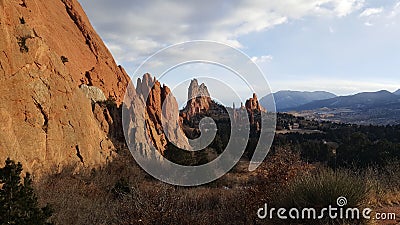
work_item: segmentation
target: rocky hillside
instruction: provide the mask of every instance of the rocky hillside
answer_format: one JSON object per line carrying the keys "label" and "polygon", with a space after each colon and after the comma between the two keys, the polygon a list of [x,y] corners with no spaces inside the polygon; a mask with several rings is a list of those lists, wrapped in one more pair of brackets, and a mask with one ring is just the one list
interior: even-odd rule
{"label": "rocky hillside", "polygon": [[[22,162],[27,170],[39,173],[45,170],[70,164],[78,164],[92,167],[101,165],[112,158],[114,147],[101,123],[106,121],[98,121],[92,110],[92,104],[97,105],[88,98],[85,92],[79,88],[82,84],[96,88],[101,98],[114,98],[119,105],[122,101],[129,78],[122,68],[116,65],[112,56],[94,30],[78,2],[74,0],[0,0],[0,69],[0,158],[10,157]],[[99,111],[103,114],[103,110],[96,106]]]}

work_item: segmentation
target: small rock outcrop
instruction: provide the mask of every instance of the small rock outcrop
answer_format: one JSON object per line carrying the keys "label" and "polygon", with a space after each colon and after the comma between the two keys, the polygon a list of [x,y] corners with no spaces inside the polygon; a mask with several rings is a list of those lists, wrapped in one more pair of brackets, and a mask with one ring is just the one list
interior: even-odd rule
{"label": "small rock outcrop", "polygon": [[107,100],[102,90],[94,86],[88,86],[84,84],[83,83],[80,87],[80,90],[84,93],[86,97],[92,101],[93,103],[102,102]]}

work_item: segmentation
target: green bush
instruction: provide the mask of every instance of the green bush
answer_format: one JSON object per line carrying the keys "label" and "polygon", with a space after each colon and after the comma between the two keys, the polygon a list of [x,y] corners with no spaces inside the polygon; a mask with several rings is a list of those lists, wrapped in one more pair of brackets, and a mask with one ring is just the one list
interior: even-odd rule
{"label": "green bush", "polygon": [[21,36],[23,37],[18,37],[17,39],[19,47],[20,47],[20,51],[21,53],[25,53],[29,52],[29,49],[27,45],[26,44],[26,40],[32,37],[28,36]]}
{"label": "green bush", "polygon": [[21,178],[22,166],[19,162],[18,164],[8,158],[5,162],[5,166],[0,169],[0,224],[19,224],[17,225],[32,224],[39,225],[52,224],[47,222],[52,213],[49,207],[40,208],[35,194],[32,187],[32,181],[28,172],[22,182]]}
{"label": "green bush", "polygon": [[70,61],[69,60],[67,57],[63,56],[61,56],[61,60],[64,65],[66,63]]}

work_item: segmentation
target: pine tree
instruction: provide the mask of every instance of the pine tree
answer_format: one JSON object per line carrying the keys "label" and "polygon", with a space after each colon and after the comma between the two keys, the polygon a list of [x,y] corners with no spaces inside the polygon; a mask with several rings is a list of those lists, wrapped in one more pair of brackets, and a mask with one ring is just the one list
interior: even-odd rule
{"label": "pine tree", "polygon": [[0,169],[0,224],[7,224],[26,225],[31,224],[40,225],[51,224],[46,221],[51,215],[51,211],[49,207],[40,208],[38,204],[37,198],[32,187],[32,180],[28,172],[22,181],[21,177],[21,173],[23,169],[21,163],[14,164],[16,163],[8,158],[5,162],[5,166]]}

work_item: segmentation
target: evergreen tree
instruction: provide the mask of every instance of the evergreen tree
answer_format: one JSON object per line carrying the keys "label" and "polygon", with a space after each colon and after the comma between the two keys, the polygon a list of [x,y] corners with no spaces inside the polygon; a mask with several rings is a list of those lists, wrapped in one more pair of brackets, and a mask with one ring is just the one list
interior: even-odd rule
{"label": "evergreen tree", "polygon": [[28,172],[22,181],[21,177],[21,173],[23,169],[21,163],[14,164],[16,163],[8,158],[5,162],[5,166],[0,169],[0,224],[33,225],[33,224],[38,225],[52,224],[47,222],[48,219],[51,215],[51,211],[48,207],[40,208],[38,204],[37,198],[32,187],[32,181],[29,173]]}

